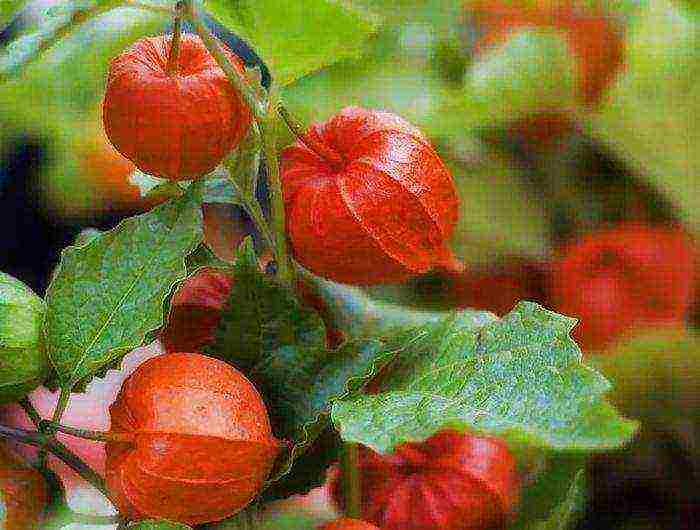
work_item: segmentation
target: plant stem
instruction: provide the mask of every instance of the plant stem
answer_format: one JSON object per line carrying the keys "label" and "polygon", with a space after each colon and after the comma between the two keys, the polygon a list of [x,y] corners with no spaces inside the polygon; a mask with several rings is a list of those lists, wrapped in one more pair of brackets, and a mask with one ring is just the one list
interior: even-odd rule
{"label": "plant stem", "polygon": [[276,108],[277,112],[284,122],[287,127],[298,140],[306,145],[305,138],[305,131],[303,126],[289,111],[280,101]]}
{"label": "plant stem", "polygon": [[[63,414],[69,403],[71,393],[70,388],[65,387],[61,387],[58,402],[54,411],[52,419],[52,423],[59,423]],[[38,465],[42,467],[46,467],[47,447],[41,446],[38,455]]]}
{"label": "plant stem", "polygon": [[353,443],[346,443],[344,447],[342,465],[342,477],[345,502],[345,513],[347,517],[357,519],[361,518],[361,497],[362,491],[361,478],[359,470],[359,449],[357,444]]}
{"label": "plant stem", "polygon": [[260,205],[255,199],[251,200],[246,199],[243,207],[254,223],[257,229],[260,231],[264,238],[270,249],[275,249],[275,239],[271,230],[265,218]]}
{"label": "plant stem", "polygon": [[171,15],[173,11],[169,8],[150,4],[136,0],[124,0],[124,6],[131,7],[159,14],[164,14]]}
{"label": "plant stem", "polygon": [[83,525],[111,525],[118,524],[121,519],[120,515],[107,516],[83,514],[70,510],[70,519],[71,523],[75,523]]}
{"label": "plant stem", "polygon": [[282,190],[278,155],[276,145],[275,126],[277,122],[277,114],[274,110],[277,104],[277,92],[273,89],[270,95],[270,111],[261,125],[264,152],[267,169],[268,181],[270,189],[271,215],[272,230],[275,240],[275,244],[273,249],[278,268],[277,273],[279,280],[284,284],[291,285],[292,275],[287,249],[284,200]]}
{"label": "plant stem", "polygon": [[259,99],[256,92],[241,72],[234,68],[221,47],[218,41],[203,23],[195,11],[192,0],[182,0],[183,5],[189,19],[209,52],[224,72],[232,85],[243,97],[255,118],[258,122],[264,118],[267,110]]}
{"label": "plant stem", "polygon": [[31,402],[27,396],[19,401],[20,406],[21,406],[29,418],[36,427],[44,420]]}
{"label": "plant stem", "polygon": [[100,431],[76,428],[59,424],[52,422],[43,422],[47,425],[54,431],[64,433],[76,437],[101,442],[117,442],[128,443],[133,442],[133,436],[126,433],[121,433]]}
{"label": "plant stem", "polygon": [[37,446],[42,448],[48,451],[71,468],[81,477],[101,492],[105,497],[110,498],[103,478],[64,445],[52,437],[35,431],[32,431],[0,425],[0,436],[18,441],[25,444]]}
{"label": "plant stem", "polygon": [[171,76],[177,72],[181,38],[182,14],[182,4],[178,2],[176,9],[176,14],[174,20],[173,32],[171,42],[167,65],[166,66],[166,74]]}
{"label": "plant stem", "polygon": [[57,404],[52,417],[52,423],[59,423],[68,405],[70,399],[71,393],[70,388],[65,387],[61,387],[58,403]]}

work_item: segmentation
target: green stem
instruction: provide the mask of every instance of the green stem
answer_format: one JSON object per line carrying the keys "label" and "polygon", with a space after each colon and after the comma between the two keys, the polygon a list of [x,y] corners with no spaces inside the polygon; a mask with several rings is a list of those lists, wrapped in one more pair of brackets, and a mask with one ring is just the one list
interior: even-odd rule
{"label": "green stem", "polygon": [[70,388],[65,387],[61,387],[58,403],[57,404],[52,417],[52,423],[59,423],[68,405],[71,396],[71,392]]}
{"label": "green stem", "polygon": [[154,5],[143,2],[136,0],[124,0],[124,6],[131,7],[147,11],[158,14],[172,15],[173,11],[172,9],[167,7]]}
{"label": "green stem", "polygon": [[278,115],[274,110],[277,104],[277,94],[274,89],[270,96],[270,111],[261,125],[264,151],[267,170],[268,181],[270,188],[271,216],[272,230],[275,240],[273,249],[277,265],[277,272],[279,280],[284,284],[291,284],[292,278],[292,272],[287,251],[287,245],[285,221],[285,212],[276,142],[275,128]]}
{"label": "green stem", "polygon": [[80,476],[104,495],[105,497],[110,498],[103,478],[64,445],[52,437],[35,431],[32,431],[0,425],[0,437],[8,438],[22,443],[39,447],[49,452],[67,465],[72,469]]}
{"label": "green stem", "polygon": [[246,103],[255,117],[256,121],[260,121],[265,117],[266,109],[260,100],[255,90],[248,82],[244,75],[235,68],[231,64],[218,41],[202,22],[193,6],[192,0],[182,0],[184,9],[198,34],[209,52],[224,72],[232,85],[243,97]]}
{"label": "green stem", "polygon": [[256,200],[245,200],[243,206],[245,210],[251,218],[256,226],[263,236],[270,249],[275,249],[275,239],[271,230],[265,218],[260,205]]}
{"label": "green stem", "polygon": [[177,72],[181,38],[182,12],[181,4],[179,2],[176,8],[176,15],[174,21],[173,31],[170,48],[167,65],[166,66],[166,74],[171,76]]}
{"label": "green stem", "polygon": [[303,126],[289,111],[280,101],[276,108],[278,113],[287,127],[297,139],[303,143],[305,143],[305,130]]}
{"label": "green stem", "polygon": [[359,469],[359,449],[357,444],[353,443],[346,443],[344,447],[342,464],[341,468],[342,472],[343,489],[345,501],[345,513],[347,517],[357,519],[362,518],[361,496],[362,492],[361,477]]}
{"label": "green stem", "polygon": [[36,428],[43,420],[42,416],[38,412],[31,402],[27,396],[19,401],[20,405]]}
{"label": "green stem", "polygon": [[275,249],[275,241],[271,230],[263,213],[260,205],[254,197],[249,197],[243,190],[239,184],[231,174],[229,179],[236,192],[241,199],[241,205],[253,221],[257,229],[261,233],[270,249]]}

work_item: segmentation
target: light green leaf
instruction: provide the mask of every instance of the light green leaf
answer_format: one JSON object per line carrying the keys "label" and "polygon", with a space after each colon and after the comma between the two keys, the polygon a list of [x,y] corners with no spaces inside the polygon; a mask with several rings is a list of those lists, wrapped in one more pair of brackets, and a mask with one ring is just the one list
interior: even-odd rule
{"label": "light green leaf", "polygon": [[187,187],[178,182],[172,181],[151,175],[135,169],[128,178],[129,183],[139,188],[141,197],[169,197],[167,198],[179,197]]}
{"label": "light green leaf", "polygon": [[[322,300],[328,311],[328,324],[352,338],[369,337],[391,337],[406,330],[441,321],[452,314],[447,312],[414,309],[373,298],[365,291],[357,287],[337,283],[317,277],[306,271],[301,271],[304,280],[311,292]],[[465,325],[477,329],[492,321],[496,320],[496,316],[487,311],[460,311],[460,319]]]}
{"label": "light green leaf", "polygon": [[0,53],[0,81],[19,74],[24,67],[48,50],[55,44],[86,22],[112,9],[122,3],[122,0],[69,0],[64,2],[56,9],[47,11],[47,16],[41,22],[37,31],[24,35],[10,44],[4,52]]}
{"label": "light green leaf", "polygon": [[465,106],[472,105],[483,110],[482,125],[494,126],[520,118],[531,113],[574,108],[575,102],[575,68],[574,59],[562,34],[551,30],[538,29],[514,32],[504,44],[489,51],[472,64],[465,77]]}
{"label": "light green leaf", "polygon": [[14,402],[22,398],[42,383],[48,372],[49,363],[41,341],[41,329],[45,311],[45,304],[29,287],[11,276],[0,272],[0,403]]}
{"label": "light green leaf", "polygon": [[700,120],[700,85],[696,82],[700,75],[700,19],[684,12],[670,0],[649,0],[648,5],[629,32],[625,73],[611,89],[600,112],[590,116],[590,134],[601,140],[630,165],[633,171],[667,196],[678,206],[680,214],[696,233],[700,233],[700,157],[700,129],[696,125]]}
{"label": "light green leaf", "polygon": [[335,62],[359,57],[362,53],[365,42],[376,30],[376,22],[365,13],[350,7],[345,3],[332,0],[297,0],[293,2],[286,0],[208,0],[205,5],[226,26],[243,37],[253,46],[273,72],[274,81],[280,85],[286,85],[299,78]]}
{"label": "light green leaf", "polygon": [[228,202],[241,202],[241,198],[236,195],[240,195],[247,200],[254,200],[258,179],[261,161],[262,141],[260,130],[257,124],[253,123],[243,141],[229,157],[224,161],[224,165],[228,171],[227,178],[233,181],[228,185],[233,188],[235,194]]}
{"label": "light green leaf", "polygon": [[142,344],[148,333],[160,327],[164,320],[164,301],[175,285],[186,277],[185,259],[202,240],[201,185],[192,187],[180,198],[158,206],[149,212],[122,222],[116,228],[97,237],[85,246],[66,248],[47,292],[47,312],[45,326],[47,352],[58,375],[61,386],[70,388],[80,381],[84,382],[101,369]]}
{"label": "light green leaf", "polygon": [[2,492],[0,490],[0,528],[5,528],[7,512],[7,508],[4,500],[4,496]]}
{"label": "light green leaf", "polygon": [[455,317],[409,332],[414,341],[395,361],[384,384],[393,391],[334,403],[332,410],[333,419],[344,440],[361,443],[381,453],[389,452],[398,444],[409,441],[420,441],[446,427],[461,428],[500,435],[514,444],[551,450],[572,451],[602,450],[621,446],[629,440],[637,428],[636,423],[622,418],[602,397],[611,386],[599,373],[582,364],[580,351],[569,335],[576,320],[548,311],[534,303],[522,302],[508,315],[475,331]]}

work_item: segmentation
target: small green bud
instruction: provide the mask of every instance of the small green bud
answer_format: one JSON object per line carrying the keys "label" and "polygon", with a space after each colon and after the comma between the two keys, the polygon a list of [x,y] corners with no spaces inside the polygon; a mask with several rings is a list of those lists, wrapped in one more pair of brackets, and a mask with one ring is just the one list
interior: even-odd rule
{"label": "small green bud", "polygon": [[42,343],[42,326],[45,310],[45,303],[23,283],[9,275],[0,272],[0,404],[18,401],[42,383],[48,372],[49,364]]}

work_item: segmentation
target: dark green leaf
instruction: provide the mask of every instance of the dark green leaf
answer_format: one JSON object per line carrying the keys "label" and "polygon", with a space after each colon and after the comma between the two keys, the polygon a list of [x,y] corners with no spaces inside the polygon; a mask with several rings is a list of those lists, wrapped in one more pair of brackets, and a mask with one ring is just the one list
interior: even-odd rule
{"label": "dark green leaf", "polygon": [[637,335],[601,355],[593,357],[591,363],[616,383],[610,398],[624,413],[641,420],[651,428],[667,429],[675,422],[700,421],[700,411],[696,405],[698,397],[698,382],[700,378],[700,337],[694,332],[675,330],[656,330]]}
{"label": "dark green leaf", "polygon": [[41,328],[46,309],[44,302],[23,283],[9,275],[0,272],[0,403],[14,402],[23,397],[42,383],[49,369],[49,363],[41,341]]}
{"label": "dark green leaf", "polygon": [[213,14],[230,29],[247,39],[271,68],[275,82],[280,85],[286,85],[299,78],[335,62],[360,57],[366,40],[376,31],[376,23],[363,12],[351,8],[345,3],[328,0],[297,0],[293,2],[286,0],[208,0],[206,4]]}
{"label": "dark green leaf", "polygon": [[215,255],[213,251],[204,243],[203,243],[198,246],[196,250],[187,257],[187,265],[188,277],[192,276],[202,269],[206,268],[215,269],[232,272],[233,268],[232,263],[224,260]]}
{"label": "dark green leaf", "polygon": [[618,447],[629,440],[637,428],[636,423],[622,418],[602,397],[611,387],[604,377],[581,363],[581,352],[569,335],[576,321],[546,310],[536,304],[522,302],[508,315],[475,331],[455,317],[412,331],[413,342],[397,359],[397,369],[391,372],[386,381],[391,392],[333,403],[332,418],[346,441],[358,442],[384,454],[402,442],[424,439],[448,426],[497,434],[516,444],[554,450],[590,451]]}
{"label": "dark green leaf", "polygon": [[0,4],[0,30],[2,30],[22,8],[26,4],[26,0],[3,0]]}
{"label": "dark green leaf", "polygon": [[99,236],[84,246],[67,248],[62,255],[60,263],[47,292],[47,314],[45,324],[47,352],[58,375],[61,386],[71,387],[80,381],[84,382],[99,371],[141,344],[149,333],[162,325],[164,320],[164,301],[175,285],[186,277],[185,259],[202,241],[201,185],[192,187],[180,198],[158,206],[149,212],[122,222],[114,229]]}
{"label": "dark green leaf", "polygon": [[[392,357],[394,352],[385,348],[381,341],[372,339],[347,342],[337,350],[330,351],[325,347],[326,336],[324,324],[316,313],[300,306],[294,294],[260,271],[251,240],[247,238],[240,249],[235,265],[235,282],[217,332],[217,341],[208,353],[230,362],[247,375],[261,392],[266,402],[276,437],[290,442],[290,451],[280,461],[274,480],[289,473],[291,465],[327,427],[330,403],[357,390]],[[309,478],[300,491],[308,490],[309,484],[318,482],[319,476]]]}
{"label": "dark green leaf", "polygon": [[[555,454],[534,461],[538,463],[530,474],[523,474],[523,486],[516,519],[509,526],[509,530],[533,530],[548,521],[555,519],[558,513],[562,511],[562,506],[570,507],[569,516],[572,517],[574,511],[581,508],[583,504],[583,469],[585,465],[585,456],[579,455],[559,455]],[[571,503],[571,489],[576,485],[580,494],[575,504]],[[533,462],[532,457],[528,462]]]}
{"label": "dark green leaf", "polygon": [[547,520],[537,523],[532,526],[532,530],[566,530],[572,527],[576,520],[577,515],[581,510],[585,501],[584,474],[582,470],[577,473],[567,493],[566,497]]}

